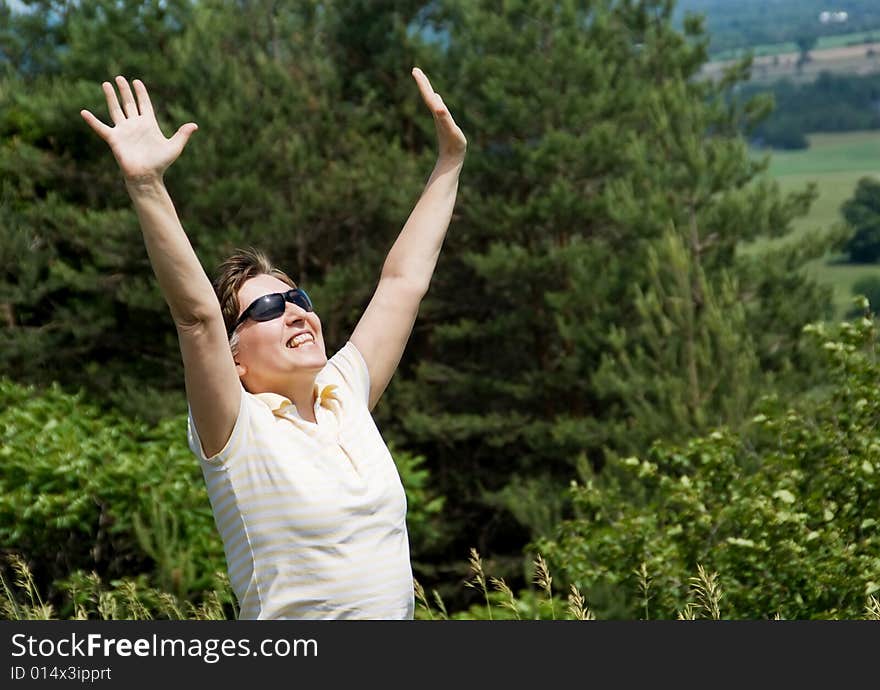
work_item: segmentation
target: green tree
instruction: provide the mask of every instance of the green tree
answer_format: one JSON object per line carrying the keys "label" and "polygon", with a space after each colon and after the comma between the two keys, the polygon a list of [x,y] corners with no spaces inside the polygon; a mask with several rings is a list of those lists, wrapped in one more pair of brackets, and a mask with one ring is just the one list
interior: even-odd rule
{"label": "green tree", "polygon": [[[101,81],[132,71],[173,91],[165,76],[177,73],[170,45],[188,23],[193,5],[185,0],[74,3],[47,1],[30,3],[29,12],[5,14],[0,35],[0,75],[0,215],[12,221],[0,225],[0,251],[7,260],[0,285],[4,335],[3,371],[19,380],[46,383],[57,381],[74,386],[86,380],[92,389],[113,395],[128,411],[153,409],[156,416],[181,409],[179,397],[172,408],[149,388],[173,371],[173,335],[167,331],[167,311],[147,273],[149,269],[132,212],[126,207],[125,189],[98,147],[88,140],[76,115],[83,106],[99,113],[102,106]],[[168,112],[159,115],[167,123]]]}
{"label": "green tree", "polygon": [[[76,120],[80,107],[103,113],[100,83],[119,73],[143,78],[160,105],[159,120],[166,130],[184,118],[201,124],[189,155],[169,172],[169,184],[194,247],[209,272],[238,245],[259,245],[311,290],[326,316],[325,331],[330,349],[340,346],[372,293],[385,253],[407,214],[430,165],[427,132],[411,129],[407,142],[400,140],[399,119],[376,95],[385,88],[369,70],[373,57],[387,79],[393,64],[387,52],[359,54],[360,63],[351,63],[353,46],[341,43],[359,16],[351,3],[204,2],[94,3],[43,2],[35,13],[9,16],[1,50],[10,57],[0,91],[0,170],[5,171],[1,213],[16,220],[3,228],[0,252],[12,256],[2,282],[3,326],[10,346],[4,351],[4,369],[25,381],[77,385],[84,381],[97,398],[153,420],[183,410],[181,364],[171,321],[154,281],[128,200],[111,160]],[[402,46],[393,63],[400,101],[411,64],[405,30],[386,34],[384,46]],[[409,17],[389,8],[375,9],[376,36],[387,26],[406,26]],[[407,83],[411,121],[419,105]],[[38,55],[21,46],[42,45],[53,39]]]}
{"label": "green tree", "polygon": [[843,203],[841,211],[845,219],[854,232],[844,246],[844,250],[848,253],[850,261],[856,263],[876,263],[880,257],[880,181],[872,177],[863,177],[859,181],[852,197]]}
{"label": "green tree", "polygon": [[743,97],[762,93],[772,95],[774,108],[770,116],[759,124],[749,135],[761,144],[786,149],[808,148],[806,133],[866,130],[880,128],[880,112],[872,106],[880,94],[880,75],[836,75],[823,70],[814,81],[798,84],[784,78],[772,84],[751,83],[743,86],[740,92]]}
{"label": "green tree", "polygon": [[[851,293],[855,296],[863,296],[872,304],[880,304],[880,276],[865,276],[855,280],[851,287]],[[857,316],[863,311],[858,306],[854,306],[847,314],[848,319]]]}
{"label": "green tree", "polygon": [[804,65],[811,60],[809,53],[815,46],[818,40],[818,36],[812,33],[802,33],[795,37],[795,42],[798,48],[799,54],[796,64],[798,72],[802,71]]}
{"label": "green tree", "polygon": [[[796,350],[802,324],[822,313],[831,296],[804,277],[798,268],[825,250],[819,241],[763,256],[739,256],[741,243],[763,236],[784,236],[815,194],[810,190],[786,197],[764,175],[767,160],[753,160],[738,131],[767,112],[762,104],[731,102],[729,89],[747,76],[748,64],[739,65],[718,85],[700,81],[696,76],[707,55],[700,21],[690,20],[681,34],[670,25],[670,2],[491,2],[452,0],[439,4],[431,17],[445,53],[445,75],[472,145],[461,200],[411,351],[413,364],[391,386],[388,424],[424,449],[449,495],[457,498],[448,515],[465,539],[451,546],[458,555],[474,544],[482,552],[505,552],[527,535],[546,531],[547,516],[566,514],[565,487],[580,463],[600,468],[609,454],[623,453],[654,435],[673,438],[685,432],[672,410],[689,410],[692,431],[706,424],[740,420],[759,390],[799,367]],[[687,341],[695,348],[691,358],[707,379],[696,408],[686,369],[668,369],[660,382],[651,378],[659,363],[683,361]],[[651,255],[668,261],[671,241],[678,248],[681,273],[650,273]],[[713,389],[709,372],[731,372],[739,361],[746,368],[742,376],[727,375]],[[652,323],[679,313],[661,341]],[[647,399],[656,418],[642,420],[638,403]],[[627,367],[614,367],[613,356],[629,357]],[[476,536],[464,527],[480,525]]]}
{"label": "green tree", "polygon": [[746,417],[758,393],[756,382],[759,372],[756,348],[748,330],[746,310],[739,300],[739,288],[730,276],[721,271],[715,286],[710,284],[699,264],[695,265],[679,234],[671,230],[648,254],[646,264],[648,280],[644,291],[636,288],[634,324],[630,327],[616,326],[608,338],[612,348],[604,355],[594,380],[601,394],[618,399],[625,415],[619,419],[619,437],[628,438],[630,450],[648,447],[653,439],[663,437],[691,435],[721,422],[736,425]]}

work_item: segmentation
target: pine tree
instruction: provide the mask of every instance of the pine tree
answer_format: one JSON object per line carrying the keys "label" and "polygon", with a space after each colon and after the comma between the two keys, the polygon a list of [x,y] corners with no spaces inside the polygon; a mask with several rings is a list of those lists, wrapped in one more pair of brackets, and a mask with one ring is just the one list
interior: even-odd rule
{"label": "pine tree", "polygon": [[601,396],[616,400],[622,413],[616,420],[616,436],[626,442],[617,444],[617,451],[631,452],[648,447],[655,438],[683,438],[692,433],[722,424],[736,425],[745,419],[761,388],[756,385],[758,362],[755,345],[750,336],[745,307],[740,301],[736,282],[728,271],[720,270],[714,285],[708,282],[704,271],[693,260],[678,232],[672,230],[648,251],[646,266],[648,280],[644,290],[637,288],[634,300],[636,317],[630,327],[614,326],[608,339],[612,348],[604,356],[594,379]]}
{"label": "pine tree", "polygon": [[[106,110],[99,84],[117,74],[139,74],[147,82],[174,71],[168,44],[187,22],[192,6],[187,1],[69,3],[48,1],[30,3],[28,12],[5,14],[0,39],[3,70],[0,85],[0,169],[4,170],[0,215],[10,219],[0,234],[0,252],[9,257],[2,281],[5,341],[3,368],[10,376],[36,383],[59,382],[117,393],[119,403],[168,374],[166,354],[173,345],[166,328],[167,312],[153,283],[148,278],[149,265],[120,179],[102,144],[89,137],[78,114],[80,109]],[[142,410],[158,399],[149,395],[139,397]]]}
{"label": "pine tree", "polygon": [[[191,241],[208,273],[237,246],[257,245],[310,291],[327,317],[325,332],[330,350],[342,345],[374,289],[385,256],[429,173],[431,162],[420,132],[411,133],[409,146],[402,145],[395,108],[388,110],[376,95],[384,88],[370,73],[370,54],[359,64],[347,64],[349,46],[338,42],[354,30],[347,22],[370,16],[366,5],[359,16],[349,3],[204,2],[131,2],[76,3],[46,2],[34,14],[10,15],[0,50],[7,55],[0,102],[0,167],[16,174],[4,187],[2,213],[16,218],[4,231],[2,251],[15,256],[4,280],[4,315],[10,334],[5,367],[22,380],[86,385],[97,397],[154,420],[182,408],[182,373],[174,329],[154,280],[127,195],[107,148],[87,131],[77,114],[82,107],[105,113],[100,83],[118,74],[140,78],[148,85],[166,134],[187,120],[201,125],[186,154],[167,173],[166,180]],[[395,64],[398,94],[407,86],[410,129],[420,103],[402,58]],[[376,29],[409,21],[382,7],[374,13]],[[55,41],[38,54],[21,46],[44,46],[43,30]],[[380,52],[384,70],[393,66],[387,51]],[[400,36],[391,34],[384,45],[391,47]],[[401,45],[402,57],[413,50]]]}
{"label": "pine tree", "polygon": [[761,103],[737,103],[730,90],[748,75],[748,63],[737,65],[717,84],[697,79],[707,55],[701,21],[689,18],[682,33],[671,26],[672,2],[552,2],[453,0],[437,4],[434,34],[444,37],[446,76],[471,144],[458,210],[423,313],[423,336],[410,360],[417,363],[391,389],[402,433],[422,444],[450,498],[450,518],[481,551],[503,550],[542,528],[538,523],[517,526],[497,505],[509,505],[507,515],[544,522],[541,505],[563,514],[562,493],[545,487],[566,485],[582,465],[600,469],[606,457],[658,436],[668,437],[740,419],[759,392],[796,367],[799,328],[826,308],[830,297],[798,270],[828,244],[825,240],[764,255],[739,256],[743,244],[760,237],[781,237],[791,230],[791,220],[809,207],[812,190],[784,197],[765,175],[767,160],[753,159],[739,133],[767,113]]}

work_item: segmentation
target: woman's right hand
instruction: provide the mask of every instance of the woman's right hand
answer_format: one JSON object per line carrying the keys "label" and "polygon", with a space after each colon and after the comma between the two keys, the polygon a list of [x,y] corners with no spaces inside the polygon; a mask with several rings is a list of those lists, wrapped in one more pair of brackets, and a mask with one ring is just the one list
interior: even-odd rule
{"label": "woman's right hand", "polygon": [[179,156],[192,133],[199,127],[194,123],[188,123],[181,126],[171,138],[166,138],[159,127],[145,85],[139,80],[133,79],[134,95],[125,77],[117,76],[115,81],[121,97],[121,104],[113,87],[110,82],[104,82],[102,86],[107,102],[110,117],[114,123],[112,127],[105,124],[87,110],[82,110],[80,114],[89,125],[110,147],[126,180],[131,182],[161,179],[164,172]]}

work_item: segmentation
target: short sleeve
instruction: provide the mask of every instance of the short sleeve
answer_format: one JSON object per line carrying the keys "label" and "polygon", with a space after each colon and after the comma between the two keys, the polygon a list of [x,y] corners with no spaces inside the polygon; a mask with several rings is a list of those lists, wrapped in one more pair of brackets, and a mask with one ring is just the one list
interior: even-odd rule
{"label": "short sleeve", "polygon": [[249,394],[242,388],[240,399],[240,405],[237,417],[232,432],[224,447],[217,453],[208,459],[205,454],[196,428],[191,409],[188,406],[187,432],[188,446],[200,461],[212,465],[221,465],[226,463],[243,444],[245,438],[249,432],[249,413],[248,402]]}
{"label": "short sleeve", "polygon": [[339,374],[345,383],[354,393],[356,397],[367,405],[369,404],[370,378],[366,362],[360,352],[352,342],[348,341],[328,362]]}

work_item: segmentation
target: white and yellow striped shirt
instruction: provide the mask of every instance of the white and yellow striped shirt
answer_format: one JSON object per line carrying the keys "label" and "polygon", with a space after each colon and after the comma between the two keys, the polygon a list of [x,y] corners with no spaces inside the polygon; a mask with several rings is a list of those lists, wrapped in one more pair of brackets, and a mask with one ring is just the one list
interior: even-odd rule
{"label": "white and yellow striped shirt", "polygon": [[199,457],[216,523],[223,541],[230,581],[239,603],[241,619],[411,619],[414,607],[413,584],[406,524],[406,498],[397,469],[368,409],[369,376],[364,358],[350,341],[331,358],[316,379],[315,423],[304,421],[285,397],[268,393],[253,395],[242,389],[241,407],[227,446],[210,459],[204,456],[191,414],[188,423],[188,442],[193,452]]}

